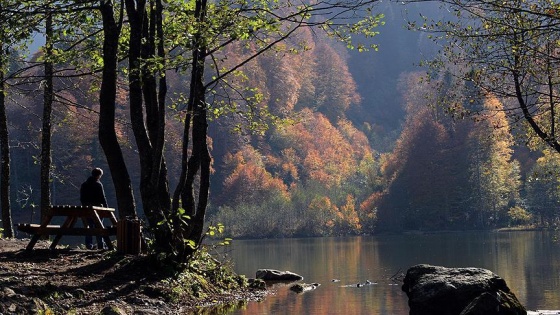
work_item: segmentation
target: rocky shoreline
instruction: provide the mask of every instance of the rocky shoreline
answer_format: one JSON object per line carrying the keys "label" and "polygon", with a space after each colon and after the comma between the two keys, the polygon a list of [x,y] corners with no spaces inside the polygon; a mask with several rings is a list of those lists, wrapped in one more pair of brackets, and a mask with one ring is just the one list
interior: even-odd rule
{"label": "rocky shoreline", "polygon": [[[225,266],[213,259],[202,261],[213,261],[217,265],[201,267],[188,273],[173,277],[165,276],[164,271],[151,269],[145,257],[120,255],[112,251],[95,251],[73,248],[48,250],[49,243],[40,241],[34,250],[28,253],[24,250],[28,240],[0,239],[0,314],[110,314],[115,315],[138,314],[165,314],[228,313],[252,301],[260,301],[270,294],[264,281],[287,281],[296,283],[289,289],[297,293],[309,292],[319,287],[316,283],[309,284],[301,283],[302,277],[291,272],[265,269],[258,270],[256,279],[246,279],[235,274]],[[525,311],[503,279],[487,270],[475,268],[447,268],[436,266],[418,265],[410,268],[404,280],[403,289],[409,297],[410,314],[420,315],[451,314],[465,315],[481,313],[475,310],[490,306],[493,310],[502,308],[502,312],[483,311],[484,315],[499,314],[560,315],[558,310]],[[228,275],[218,281],[208,281],[207,276],[218,269]],[[179,282],[177,278],[182,278],[184,282]]]}
{"label": "rocky shoreline", "polygon": [[[261,299],[269,293],[265,290],[255,290],[248,285],[247,280],[232,273],[217,281],[205,281],[204,276],[193,273],[186,275],[181,274],[181,278],[188,277],[188,286],[178,282],[175,277],[163,276],[167,273],[149,268],[145,257],[119,255],[112,251],[96,251],[77,249],[48,250],[49,242],[39,242],[31,253],[24,250],[28,240],[0,239],[0,298],[0,314],[38,314],[43,313],[62,314],[191,314],[195,309],[206,308],[230,308],[241,306],[248,301]],[[219,265],[202,267],[199,271],[208,274],[210,269],[222,268],[221,273],[228,267]]]}

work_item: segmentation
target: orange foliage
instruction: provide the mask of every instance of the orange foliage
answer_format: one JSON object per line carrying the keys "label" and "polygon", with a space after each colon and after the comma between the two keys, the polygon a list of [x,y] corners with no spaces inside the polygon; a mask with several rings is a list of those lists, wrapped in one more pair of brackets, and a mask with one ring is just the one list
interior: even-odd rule
{"label": "orange foliage", "polygon": [[367,156],[371,155],[372,151],[367,136],[362,132],[357,129],[349,120],[345,119],[340,119],[337,126],[343,136],[351,145],[352,152],[355,159],[362,159]]}
{"label": "orange foliage", "polygon": [[344,228],[348,227],[352,231],[355,233],[360,233],[362,226],[359,219],[357,211],[355,209],[355,198],[351,195],[347,195],[346,204],[341,207],[339,212],[340,216],[339,216],[342,220],[341,224]]}
{"label": "orange foliage", "polygon": [[372,194],[369,197],[361,203],[359,208],[361,213],[364,213],[367,217],[372,218],[374,218],[376,214],[378,204],[381,199],[386,194],[383,192],[376,192]]}
{"label": "orange foliage", "polygon": [[[350,195],[352,206],[346,197],[347,191],[363,183],[365,175],[374,155],[365,134],[354,127],[345,116],[349,107],[361,101],[357,88],[346,62],[345,48],[332,43],[330,39],[312,33],[307,29],[301,29],[292,39],[263,54],[243,67],[241,76],[247,85],[257,88],[262,95],[260,106],[267,106],[272,113],[295,122],[275,125],[264,136],[236,135],[234,139],[226,139],[228,122],[222,122],[223,132],[212,134],[217,141],[224,141],[216,145],[221,156],[214,155],[217,161],[224,160],[224,189],[220,191],[220,200],[224,200],[227,205],[234,206],[239,202],[268,198],[272,195],[290,196],[294,192],[294,206],[311,211],[308,222],[320,222],[320,229],[327,227],[343,229],[360,230],[361,224],[354,205],[357,197]],[[255,52],[256,46],[230,46],[220,67],[228,68]],[[267,194],[266,189],[272,189],[273,193]],[[338,211],[337,204],[345,211]],[[351,193],[358,195],[357,188]]]}
{"label": "orange foliage", "polygon": [[301,162],[300,168],[298,174],[305,178],[319,182],[327,187],[331,187],[339,185],[358,168],[358,156],[363,154],[368,150],[357,148],[356,144],[349,142],[338,129],[334,127],[326,117],[320,113],[313,113],[308,108],[301,111],[304,117],[302,122],[294,125],[282,127],[278,129],[279,135],[285,140],[287,148],[292,148],[291,155],[296,154]]}
{"label": "orange foliage", "polygon": [[331,119],[336,119],[339,117],[344,117],[344,112],[353,104],[360,102],[360,97],[357,92],[357,88],[352,76],[349,71],[346,61],[342,54],[334,49],[332,43],[318,43],[314,53],[322,57],[317,59],[318,75],[321,79],[316,84],[315,100],[320,111],[324,113]]}
{"label": "orange foliage", "polygon": [[287,187],[282,180],[274,177],[267,171],[261,157],[258,152],[249,146],[245,146],[242,151],[232,154],[228,154],[225,163],[233,167],[232,173],[228,176],[224,182],[224,187],[231,194],[236,197],[238,202],[255,202],[262,201],[270,197],[275,196],[283,198],[287,200],[289,196]]}
{"label": "orange foliage", "polygon": [[328,210],[332,210],[333,212],[338,210],[336,206],[337,205],[332,204],[331,200],[327,197],[325,196],[321,196],[323,197],[318,197],[313,199],[309,205],[308,207],[309,209]]}

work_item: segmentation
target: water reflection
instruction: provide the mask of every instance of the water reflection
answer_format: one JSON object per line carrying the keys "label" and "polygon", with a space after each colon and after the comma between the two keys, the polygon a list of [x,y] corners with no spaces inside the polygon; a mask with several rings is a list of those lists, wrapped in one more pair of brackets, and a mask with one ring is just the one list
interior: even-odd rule
{"label": "water reflection", "polygon": [[[261,302],[250,302],[233,308],[221,310],[213,314],[310,314],[314,315],[335,314],[358,314],[403,315],[408,314],[407,298],[398,285],[390,278],[416,264],[425,263],[450,267],[479,267],[491,270],[505,279],[520,301],[530,309],[556,309],[560,303],[559,245],[553,232],[463,232],[453,233],[417,235],[393,235],[369,237],[262,240],[235,241],[229,252],[238,273],[253,277],[257,269],[264,268],[293,271],[305,277],[304,282],[322,284],[317,290],[297,295],[285,286],[273,287],[277,293]],[[369,280],[377,284],[359,287],[355,285]],[[340,279],[339,283],[331,280]]]}

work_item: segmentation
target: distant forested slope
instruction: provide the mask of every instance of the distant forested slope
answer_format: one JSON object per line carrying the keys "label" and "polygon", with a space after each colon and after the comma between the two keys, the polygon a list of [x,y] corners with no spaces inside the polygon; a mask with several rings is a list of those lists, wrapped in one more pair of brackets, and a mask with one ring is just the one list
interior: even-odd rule
{"label": "distant forested slope", "polygon": [[[239,70],[229,89],[217,91],[210,99],[216,103],[249,97],[256,106],[254,112],[210,105],[216,116],[209,129],[212,147],[213,169],[209,215],[212,223],[223,223],[228,234],[237,237],[279,237],[365,234],[383,230],[481,228],[528,222],[527,202],[523,199],[524,179],[528,178],[513,157],[514,153],[508,128],[494,129],[495,124],[508,125],[504,117],[497,116],[483,122],[452,120],[425,98],[430,86],[420,84],[416,64],[431,48],[424,34],[409,31],[404,28],[405,15],[397,4],[382,4],[380,8],[386,12],[386,25],[379,27],[380,36],[374,38],[380,50],[360,53],[348,50],[331,39],[316,33],[302,31],[287,45],[262,55]],[[105,166],[104,158],[97,141],[97,88],[91,81],[69,77],[54,83],[65,90],[55,107],[53,141],[53,204],[75,204],[79,202],[78,188],[93,166]],[[14,222],[37,220],[36,207],[39,196],[39,157],[41,97],[38,84],[30,83],[19,87],[28,91],[12,98],[9,112],[14,165],[13,171]],[[128,121],[126,92],[120,90],[118,134],[128,160],[134,165],[134,143]],[[177,142],[169,141],[165,146],[168,153],[179,150],[181,121],[170,119],[167,128]],[[222,62],[234,64],[250,51],[252,47],[229,47]],[[168,75],[171,98],[185,88],[185,79],[170,71]],[[109,172],[103,178],[110,205],[116,205]],[[500,101],[490,96],[478,106],[500,106]],[[168,172],[177,172],[181,161],[168,160]],[[138,168],[131,167],[131,174],[136,191],[139,179]],[[526,155],[520,162],[530,169],[534,162]],[[254,121],[275,122],[267,129]],[[539,171],[546,172],[545,161],[541,160]],[[170,118],[182,108],[169,109]],[[554,192],[552,179],[545,184]],[[530,188],[538,192],[540,186],[534,184]],[[544,203],[532,206],[546,208]],[[249,125],[251,130],[238,127]]]}

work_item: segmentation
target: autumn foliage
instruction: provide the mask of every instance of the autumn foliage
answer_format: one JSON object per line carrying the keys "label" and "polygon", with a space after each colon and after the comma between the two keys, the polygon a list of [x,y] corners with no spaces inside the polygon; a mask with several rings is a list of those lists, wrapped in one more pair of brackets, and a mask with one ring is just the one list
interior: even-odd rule
{"label": "autumn foliage", "polygon": [[[383,165],[384,174],[390,181],[382,197],[376,198],[379,218],[378,226],[382,229],[405,230],[435,230],[473,228],[485,228],[508,225],[509,221],[508,212],[510,208],[523,204],[519,193],[521,188],[519,163],[512,158],[512,141],[508,122],[504,114],[502,104],[495,98],[489,95],[478,103],[472,102],[467,97],[464,104],[459,104],[466,107],[479,106],[489,110],[487,117],[479,117],[475,120],[469,119],[456,120],[443,113],[441,108],[427,106],[422,102],[427,100],[414,94],[407,101],[407,120],[404,125],[404,129],[393,152]],[[419,85],[418,76],[412,75],[405,79],[404,86]],[[414,93],[414,87],[406,90]]]}
{"label": "autumn foliage", "polygon": [[[527,204],[523,202],[520,164],[515,161],[510,128],[499,99],[490,94],[482,100],[464,99],[464,103],[455,105],[464,108],[475,107],[488,109],[487,114],[476,119],[453,119],[425,92],[434,89],[416,73],[402,75],[400,88],[406,117],[399,136],[389,152],[378,152],[373,146],[373,122],[363,122],[349,115],[362,101],[348,64],[345,50],[329,40],[302,30],[293,40],[257,58],[240,69],[227,85],[217,87],[209,105],[213,114],[208,142],[212,147],[212,174],[209,222],[223,224],[229,237],[281,237],[367,234],[387,230],[431,230],[494,227],[532,222],[538,218],[544,226],[558,219],[550,210],[558,205],[558,184],[549,166],[559,164],[554,155],[546,154],[535,161],[525,189],[536,196],[545,190],[547,198],[527,198]],[[96,136],[96,122],[99,109],[94,91],[90,89],[96,82],[91,78],[71,83],[81,88],[61,92],[55,107],[53,137],[55,156],[53,163],[53,203],[77,204],[78,187],[93,166],[106,167]],[[14,169],[15,221],[33,221],[38,192],[39,119],[35,113],[40,111],[41,97],[30,93],[20,93],[14,98],[9,112],[12,122],[13,153],[16,164]],[[120,88],[117,92],[117,134],[124,149],[124,156],[133,169],[138,165],[130,127],[126,122],[126,92]],[[167,156],[179,156],[182,120],[180,99],[173,99],[165,130],[170,136],[165,148]],[[236,64],[252,51],[250,46],[231,45],[222,60],[224,66]],[[187,79],[169,72],[168,79],[171,99]],[[177,173],[181,160],[167,159],[169,173]],[[108,172],[106,190],[112,206],[115,198]],[[132,172],[132,180],[137,186],[140,174]],[[36,85],[29,84],[28,91],[36,90]],[[221,119],[221,115],[229,115],[231,119]],[[463,92],[468,97],[468,86]]]}
{"label": "autumn foliage", "polygon": [[[215,211],[214,220],[219,221],[230,227],[236,236],[252,237],[263,236],[308,236],[358,234],[363,232],[362,216],[360,212],[360,204],[372,188],[366,184],[374,158],[374,153],[365,134],[357,128],[344,116],[349,107],[358,105],[360,99],[354,82],[346,64],[344,51],[328,40],[314,37],[309,32],[300,32],[297,40],[305,40],[307,45],[303,51],[296,53],[280,49],[248,65],[244,71],[248,80],[255,83],[262,96],[262,104],[284,121],[258,135],[229,134],[226,140],[226,125],[215,138],[215,147],[227,148],[214,158],[224,162],[217,165],[218,173],[224,174],[223,187],[217,188],[216,203],[211,205]],[[362,215],[371,227],[372,214]],[[265,233],[262,226],[269,226]]]}

